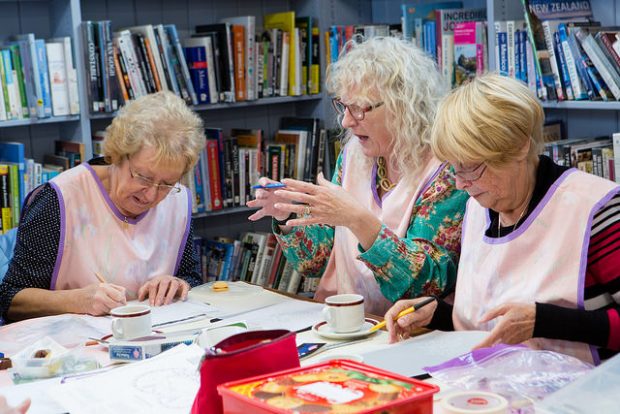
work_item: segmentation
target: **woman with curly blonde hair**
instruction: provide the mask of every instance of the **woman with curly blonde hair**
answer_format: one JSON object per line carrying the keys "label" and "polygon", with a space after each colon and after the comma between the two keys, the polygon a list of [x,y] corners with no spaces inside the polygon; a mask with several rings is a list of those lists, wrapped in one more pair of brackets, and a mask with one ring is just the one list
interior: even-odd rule
{"label": "woman with curly blonde hair", "polygon": [[36,189],[28,196],[18,230],[15,251],[5,278],[0,286],[0,315],[6,322],[62,313],[78,313],[102,315],[132,299],[149,299],[150,304],[156,306],[169,303],[175,298],[184,299],[190,287],[202,282],[196,271],[197,260],[192,245],[191,212],[191,194],[179,181],[193,167],[204,144],[202,121],[180,98],[170,92],[160,92],[137,99],[121,109],[108,128],[104,148],[105,157],[85,162],[63,173]]}
{"label": "woman with curly blonde hair", "polygon": [[[322,300],[333,294],[356,293],[365,296],[366,311],[381,314],[397,299],[425,294],[442,294],[450,291],[454,284],[460,247],[460,227],[467,195],[456,189],[447,164],[440,163],[430,152],[430,132],[438,103],[444,92],[443,82],[432,60],[413,44],[394,38],[377,37],[363,42],[348,42],[338,60],[328,68],[326,83],[342,126],[345,146],[336,163],[336,172],[330,183],[321,174],[316,185],[285,178],[286,189],[257,190],[256,198],[247,205],[262,208],[249,219],[273,216],[273,228],[286,256],[305,277],[321,277],[315,299]],[[263,176],[259,183],[265,184],[270,181]]]}

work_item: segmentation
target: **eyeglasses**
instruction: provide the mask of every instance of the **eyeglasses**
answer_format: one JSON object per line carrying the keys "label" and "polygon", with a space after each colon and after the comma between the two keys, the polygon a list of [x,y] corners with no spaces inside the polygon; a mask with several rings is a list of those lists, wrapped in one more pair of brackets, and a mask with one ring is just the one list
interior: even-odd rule
{"label": "eyeglasses", "polygon": [[[482,162],[472,169],[466,171],[462,171],[454,172],[453,176],[457,177],[461,180],[470,183],[474,182],[480,179],[486,170],[487,166],[484,162]],[[484,167],[480,170],[481,165]],[[480,169],[477,173],[476,171]]]}
{"label": "eyeglasses", "polygon": [[333,98],[332,101],[333,106],[339,115],[344,115],[346,110],[358,121],[362,121],[365,117],[365,114],[383,105],[385,102],[380,102],[376,104],[369,106],[365,107],[361,107],[353,104],[349,105],[344,104],[339,98]]}
{"label": "eyeglasses", "polygon": [[128,166],[129,171],[132,178],[143,187],[146,188],[155,187],[157,191],[162,193],[166,193],[170,192],[177,193],[181,192],[181,188],[178,184],[172,185],[167,184],[157,183],[153,180],[138,173],[131,167],[129,156],[127,156]]}

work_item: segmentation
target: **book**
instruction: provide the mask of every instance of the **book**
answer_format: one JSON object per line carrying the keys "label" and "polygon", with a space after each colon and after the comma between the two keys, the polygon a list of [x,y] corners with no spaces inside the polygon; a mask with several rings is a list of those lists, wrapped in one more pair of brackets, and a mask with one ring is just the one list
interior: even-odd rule
{"label": "book", "polygon": [[46,43],[46,47],[48,64],[53,115],[56,116],[71,115],[66,65],[64,53],[64,47],[62,43]]}
{"label": "book", "polygon": [[456,23],[454,27],[454,44],[455,66],[455,86],[461,85],[484,71],[484,62],[485,44],[484,40],[485,22],[468,22]]}

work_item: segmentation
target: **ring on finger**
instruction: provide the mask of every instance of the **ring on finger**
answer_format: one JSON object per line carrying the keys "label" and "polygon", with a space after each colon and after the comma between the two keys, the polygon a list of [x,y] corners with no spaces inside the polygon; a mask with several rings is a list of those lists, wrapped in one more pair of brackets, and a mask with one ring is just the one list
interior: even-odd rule
{"label": "ring on finger", "polygon": [[308,217],[311,216],[311,207],[310,205],[306,205],[304,209],[303,215]]}

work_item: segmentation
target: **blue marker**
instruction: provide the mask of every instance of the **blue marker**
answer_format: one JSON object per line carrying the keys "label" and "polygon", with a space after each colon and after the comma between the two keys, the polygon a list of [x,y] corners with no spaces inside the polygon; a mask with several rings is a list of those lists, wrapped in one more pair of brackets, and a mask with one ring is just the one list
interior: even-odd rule
{"label": "blue marker", "polygon": [[276,182],[274,183],[269,183],[263,186],[264,185],[256,185],[252,186],[252,189],[275,189],[282,188],[286,187],[286,185],[282,183]]}

